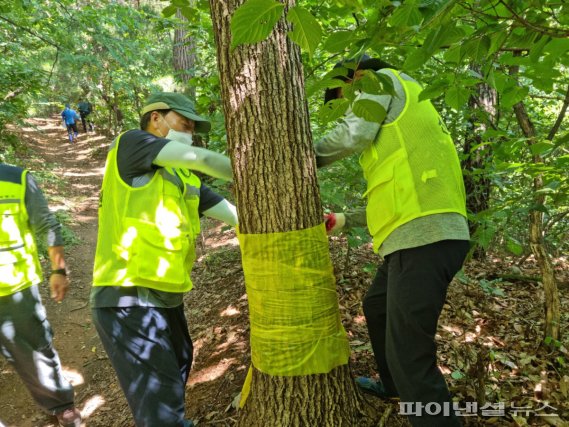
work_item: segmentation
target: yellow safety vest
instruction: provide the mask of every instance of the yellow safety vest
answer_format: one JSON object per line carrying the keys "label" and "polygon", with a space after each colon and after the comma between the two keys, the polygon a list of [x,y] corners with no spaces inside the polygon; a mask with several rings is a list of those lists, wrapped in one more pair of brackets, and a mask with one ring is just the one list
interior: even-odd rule
{"label": "yellow safety vest", "polygon": [[[120,141],[120,135],[107,156],[105,173],[102,186],[99,220],[98,239],[94,267],[94,286],[141,286],[167,292],[185,292],[192,288],[190,274],[195,258],[195,240],[200,231],[199,212],[198,214],[200,179],[187,170],[167,168],[159,168],[150,181],[142,187],[131,187],[120,178],[117,163],[117,154]],[[179,185],[181,180],[184,186],[183,191]]]}
{"label": "yellow safety vest", "polygon": [[16,183],[5,181],[0,181],[0,296],[10,295],[41,282],[43,278],[39,261],[35,239],[29,224],[27,210],[25,204],[26,182],[27,171],[22,170],[20,182]]}
{"label": "yellow safety vest", "polygon": [[368,228],[373,238],[373,246],[375,253],[390,233],[398,227],[416,218],[439,213],[456,212],[466,217],[465,192],[460,164],[454,144],[441,118],[429,100],[419,101],[419,95],[422,89],[418,83],[402,79],[397,71],[391,70],[400,82],[405,92],[406,102],[403,110],[396,120],[381,127],[377,140],[362,153],[360,161],[367,183],[366,195],[368,199],[366,211]]}

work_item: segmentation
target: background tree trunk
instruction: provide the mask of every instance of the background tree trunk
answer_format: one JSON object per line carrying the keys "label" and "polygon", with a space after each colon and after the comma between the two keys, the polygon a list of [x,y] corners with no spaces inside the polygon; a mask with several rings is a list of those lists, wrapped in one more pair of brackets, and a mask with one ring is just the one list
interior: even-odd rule
{"label": "background tree trunk", "polygon": [[[190,98],[195,99],[196,94],[194,86],[189,84],[190,79],[194,77],[193,72],[196,62],[196,44],[194,39],[188,36],[186,27],[188,23],[187,19],[183,16],[180,9],[176,10],[176,18],[180,21],[177,25],[174,33],[173,50],[173,66],[176,78],[180,83],[180,91],[189,96]],[[195,134],[193,138],[193,145],[201,147],[207,148],[207,139],[203,135]],[[199,175],[201,179],[204,176]]]}
{"label": "background tree trunk", "polygon": [[[530,242],[530,246],[538,264],[542,275],[545,297],[545,338],[550,337],[554,340],[559,340],[560,336],[560,303],[557,283],[552,263],[544,244],[543,215],[542,207],[545,205],[545,194],[538,191],[543,188],[543,176],[540,174],[533,179],[534,205],[530,212],[530,227],[529,232]],[[531,146],[537,142],[535,128],[529,117],[525,108],[524,104],[520,102],[513,106],[517,120],[524,134],[528,138],[528,142]],[[539,164],[544,162],[541,156],[536,154],[534,157],[534,163]]]}
{"label": "background tree trunk", "polygon": [[[322,223],[322,211],[313,152],[307,104],[305,99],[303,72],[299,48],[287,38],[288,25],[284,19],[280,20],[268,39],[259,43],[230,50],[230,20],[235,10],[242,4],[243,0],[211,1],[210,5],[217,48],[218,62],[229,147],[233,163],[235,189],[239,218],[239,232],[245,234],[279,233],[310,228]],[[342,365],[328,373],[303,376],[272,376],[253,369],[251,392],[242,411],[240,425],[249,427],[258,426],[363,426],[364,403],[351,377],[348,365]],[[285,1],[286,7],[292,7],[293,1]],[[324,238],[324,249],[328,255],[328,247]]]}
{"label": "background tree trunk", "polygon": [[[482,134],[496,121],[496,113],[497,95],[496,90],[485,84],[480,84],[477,88],[478,92],[469,98],[469,107],[470,115],[467,120],[469,124],[468,132],[465,136],[464,152],[467,156],[462,165],[466,172],[464,178],[467,197],[466,201],[467,211],[477,214],[487,210],[489,206],[491,182],[488,176],[483,172],[492,155],[490,146],[480,146],[482,139]],[[474,237],[480,225],[474,221],[469,221],[470,234]],[[485,249],[479,245],[474,252],[474,256],[479,259],[485,257]],[[471,66],[475,71],[480,72],[479,67]]]}
{"label": "background tree trunk", "polygon": [[192,70],[194,70],[196,59],[196,47],[193,38],[189,37],[186,28],[188,21],[182,14],[180,9],[177,9],[176,15],[176,19],[180,21],[176,26],[174,33],[173,50],[173,66],[176,78],[181,84],[181,91],[193,98],[195,97],[195,88],[189,85],[189,81],[193,76]]}

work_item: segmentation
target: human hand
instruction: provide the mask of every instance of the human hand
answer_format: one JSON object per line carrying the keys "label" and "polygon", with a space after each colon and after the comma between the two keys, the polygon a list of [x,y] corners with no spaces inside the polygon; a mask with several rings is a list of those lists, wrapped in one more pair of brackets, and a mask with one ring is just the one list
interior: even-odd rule
{"label": "human hand", "polygon": [[51,297],[57,302],[61,302],[64,298],[67,292],[69,283],[68,279],[65,275],[61,274],[51,274],[49,282],[50,280]]}
{"label": "human hand", "polygon": [[345,223],[345,215],[342,213],[332,213],[324,215],[324,219],[327,233],[330,234],[336,232],[340,230],[344,227]]}

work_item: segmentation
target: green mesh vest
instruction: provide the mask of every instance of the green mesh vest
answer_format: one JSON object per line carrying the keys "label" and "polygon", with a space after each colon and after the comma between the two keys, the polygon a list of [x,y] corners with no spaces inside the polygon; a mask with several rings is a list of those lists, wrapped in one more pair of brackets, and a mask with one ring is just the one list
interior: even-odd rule
{"label": "green mesh vest", "polygon": [[360,161],[367,183],[367,224],[374,241],[373,246],[376,252],[390,233],[398,227],[416,218],[439,213],[455,212],[466,216],[465,193],[460,163],[452,140],[442,120],[429,100],[419,102],[418,98],[422,89],[419,84],[402,79],[397,71],[391,70],[401,83],[406,94],[406,103],[404,109],[396,120],[381,127],[377,140],[362,153]]}
{"label": "green mesh vest", "polygon": [[[131,187],[120,178],[117,163],[117,154],[120,141],[120,135],[107,156],[105,175],[103,181],[99,211],[99,225],[94,267],[93,286],[140,286],[167,292],[185,292],[192,288],[190,274],[195,258],[195,240],[200,230],[199,215],[198,211],[200,180],[188,170],[165,168],[158,169],[150,181],[142,187]],[[183,184],[183,191],[180,187],[180,180]]]}
{"label": "green mesh vest", "polygon": [[41,268],[38,260],[36,243],[28,221],[28,213],[25,205],[26,179],[27,172],[22,170],[20,183],[0,181],[0,296],[7,296],[41,282],[42,278]]}

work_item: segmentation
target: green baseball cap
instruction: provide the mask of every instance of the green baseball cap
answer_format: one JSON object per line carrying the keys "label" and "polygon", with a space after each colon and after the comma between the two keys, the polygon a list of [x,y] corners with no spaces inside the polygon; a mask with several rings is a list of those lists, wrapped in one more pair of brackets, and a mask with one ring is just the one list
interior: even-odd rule
{"label": "green baseball cap", "polygon": [[192,100],[180,93],[172,92],[159,92],[150,95],[146,101],[141,113],[143,115],[151,111],[171,109],[183,116],[195,122],[195,128],[197,133],[208,133],[211,128],[211,123],[206,119],[200,116],[196,112],[194,103]]}

